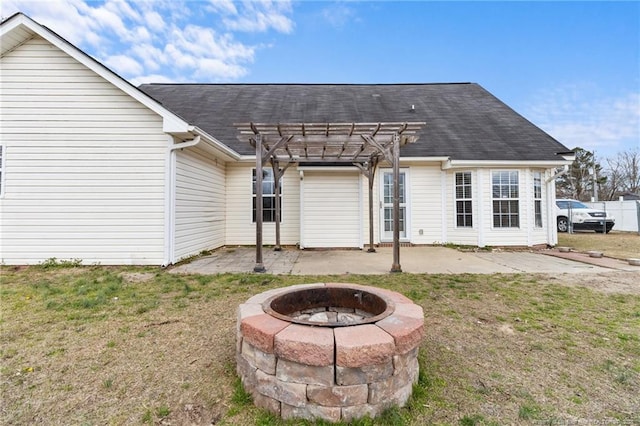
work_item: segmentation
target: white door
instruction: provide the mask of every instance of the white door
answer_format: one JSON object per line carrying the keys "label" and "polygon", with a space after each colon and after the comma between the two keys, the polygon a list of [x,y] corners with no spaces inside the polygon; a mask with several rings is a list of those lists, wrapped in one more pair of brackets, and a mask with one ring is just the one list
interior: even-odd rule
{"label": "white door", "polygon": [[[380,205],[381,209],[380,213],[381,221],[381,242],[388,242],[393,240],[393,174],[392,170],[381,170],[381,184]],[[399,219],[400,223],[399,231],[400,239],[407,239],[408,234],[407,229],[408,221],[407,178],[408,172],[400,170],[400,215]]]}

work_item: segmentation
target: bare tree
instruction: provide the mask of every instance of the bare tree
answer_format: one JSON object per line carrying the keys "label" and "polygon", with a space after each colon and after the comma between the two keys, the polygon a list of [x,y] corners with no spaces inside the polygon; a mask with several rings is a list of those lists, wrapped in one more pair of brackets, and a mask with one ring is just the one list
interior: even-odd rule
{"label": "bare tree", "polygon": [[607,168],[606,173],[608,177],[607,191],[609,195],[609,199],[615,199],[620,195],[627,192],[638,194],[640,193],[640,149],[635,148],[618,153],[615,157],[607,159]]}
{"label": "bare tree", "polygon": [[595,169],[597,180],[598,190],[607,183],[607,177],[603,171],[602,166],[595,160],[593,152],[588,151],[578,147],[572,149],[575,153],[575,159],[569,168],[569,172],[559,177],[556,182],[557,194],[558,198],[572,198],[584,201],[589,200],[593,194],[593,170]]}

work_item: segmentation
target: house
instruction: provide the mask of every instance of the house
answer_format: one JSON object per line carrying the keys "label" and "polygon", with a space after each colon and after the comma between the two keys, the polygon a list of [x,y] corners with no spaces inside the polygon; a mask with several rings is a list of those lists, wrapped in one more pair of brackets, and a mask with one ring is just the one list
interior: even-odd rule
{"label": "house", "polygon": [[[242,135],[240,123],[325,125],[331,123],[372,125],[390,123],[424,123],[399,151],[399,239],[407,244],[460,244],[478,246],[518,246],[555,245],[557,241],[554,210],[556,169],[572,162],[569,150],[475,83],[366,85],[348,84],[149,84],[137,88],[47,28],[19,13],[1,23],[0,92],[0,260],[5,264],[34,264],[50,258],[81,259],[84,263],[168,265],[210,249],[228,245],[256,245],[256,150]],[[372,216],[374,245],[393,241],[392,165],[382,157],[372,178],[372,215],[368,207],[369,182],[362,168],[334,155],[332,162],[291,163],[281,178],[280,243],[305,248],[328,247],[365,248],[369,242],[369,217]],[[264,244],[275,244],[276,197],[274,171],[267,163],[262,173]]]}

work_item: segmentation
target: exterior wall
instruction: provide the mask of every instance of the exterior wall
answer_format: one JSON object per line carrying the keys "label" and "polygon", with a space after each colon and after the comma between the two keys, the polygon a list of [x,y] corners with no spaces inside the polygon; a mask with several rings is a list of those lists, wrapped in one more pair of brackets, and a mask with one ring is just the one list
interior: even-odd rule
{"label": "exterior wall", "polygon": [[363,210],[367,209],[362,201],[362,187],[359,171],[342,172],[338,171],[304,171],[303,192],[301,246],[305,248],[339,247],[352,248],[362,248],[362,234]]}
{"label": "exterior wall", "polygon": [[204,250],[213,249],[225,245],[225,217],[226,213],[225,164],[198,146],[177,151],[176,156],[175,209],[175,260],[179,260],[199,253]]}
{"label": "exterior wall", "polygon": [[442,226],[443,222],[442,175],[439,165],[422,166],[412,165],[408,170],[409,176],[410,194],[409,199],[411,204],[410,215],[410,230],[411,234],[410,239],[413,244],[436,244],[443,241],[443,237]]}
{"label": "exterior wall", "polygon": [[[226,195],[226,245],[255,245],[256,231],[252,216],[252,170],[256,165],[251,163],[228,163],[226,169],[226,182],[227,186]],[[299,243],[300,217],[300,178],[295,166],[290,166],[283,176],[282,191],[281,244],[286,245],[295,245]],[[264,222],[263,227],[263,241],[265,245],[275,245],[275,224]]]}
{"label": "exterior wall", "polygon": [[53,257],[60,259],[82,259],[83,263],[120,264],[162,264],[164,244],[165,169],[169,139],[162,131],[161,118],[44,40],[32,39],[0,59],[0,82],[2,93],[0,140],[5,147],[4,194],[0,201],[0,260],[7,264],[34,264]]}
{"label": "exterior wall", "polygon": [[482,169],[485,183],[483,196],[484,202],[483,214],[485,218],[484,225],[484,245],[491,246],[531,246],[541,244],[547,244],[547,231],[546,227],[548,222],[546,208],[546,186],[544,182],[547,174],[541,169],[543,182],[542,189],[542,204],[543,228],[535,228],[533,189],[533,169],[517,169],[519,173],[519,202],[520,224],[519,228],[493,228],[491,173],[506,169]]}

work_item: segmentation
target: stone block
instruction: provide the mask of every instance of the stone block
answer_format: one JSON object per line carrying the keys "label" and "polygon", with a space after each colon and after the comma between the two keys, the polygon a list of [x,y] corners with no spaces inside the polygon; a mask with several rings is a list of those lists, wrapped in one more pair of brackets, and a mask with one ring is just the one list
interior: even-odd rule
{"label": "stone block", "polygon": [[366,416],[373,418],[379,415],[384,411],[384,407],[379,405],[367,404],[363,404],[347,407],[342,407],[342,421],[347,422],[354,420],[363,418]]}
{"label": "stone block", "polygon": [[380,328],[372,324],[367,324],[358,326],[337,328],[334,330],[336,349],[336,365],[347,367],[360,367],[366,365],[371,365],[382,364],[389,361],[395,352],[395,345],[393,337]]}
{"label": "stone block", "polygon": [[329,406],[333,407],[338,406],[342,407],[346,406],[367,404],[368,396],[368,387],[365,383],[361,385],[343,386],[325,386],[309,385],[307,388],[307,399],[311,402],[323,406]]}
{"label": "stone block", "polygon": [[276,355],[264,352],[245,341],[242,345],[242,355],[250,364],[268,374],[275,375],[276,367]]}
{"label": "stone block", "polygon": [[407,297],[397,292],[382,288],[375,288],[375,292],[383,295],[392,301],[396,304],[413,304],[413,301]]}
{"label": "stone block", "polygon": [[368,404],[380,404],[386,407],[394,405],[404,405],[405,401],[401,403],[397,402],[407,391],[407,387],[410,396],[415,377],[417,379],[417,369],[413,372],[409,371],[389,378],[380,382],[372,383],[369,386]]}
{"label": "stone block", "polygon": [[303,407],[307,404],[306,393],[306,389],[307,385],[303,384],[284,382],[271,375],[266,374],[260,370],[256,370],[256,391],[263,395],[270,397],[292,406],[299,407]]}
{"label": "stone block", "polygon": [[239,305],[237,309],[237,321],[236,323],[238,332],[240,329],[240,325],[242,322],[242,320],[251,316],[261,315],[265,313],[261,305],[253,303],[244,303]]}
{"label": "stone block", "polygon": [[417,347],[403,354],[395,355],[393,357],[393,367],[394,371],[393,375],[398,375],[403,371],[417,364],[417,358],[419,349]]}
{"label": "stone block", "polygon": [[412,318],[419,319],[424,321],[424,311],[422,306],[412,303],[397,303],[395,308],[394,315],[402,316]]}
{"label": "stone block", "polygon": [[295,419],[301,419],[312,420],[321,419],[335,423],[340,421],[341,415],[341,407],[325,407],[314,404],[308,404],[303,407],[299,407],[293,406],[283,403],[281,407],[281,417],[286,420]]}
{"label": "stone block", "polygon": [[270,412],[279,416],[280,416],[281,412],[281,402],[275,399],[265,395],[256,392],[253,398],[254,404],[258,407],[265,409]]}
{"label": "stone block", "polygon": [[353,367],[348,367],[336,366],[336,383],[339,385],[351,385],[364,384],[381,381],[392,376],[394,372],[393,362],[391,360],[381,364],[366,366],[351,368]]}
{"label": "stone block", "polygon": [[319,385],[330,386],[334,384],[334,365],[322,366],[314,366],[302,364],[278,358],[276,369],[276,377],[283,382],[300,383]]}
{"label": "stone block", "polygon": [[331,365],[334,360],[334,337],[332,328],[320,327],[310,327],[293,324],[279,332],[275,337],[275,352],[278,357],[303,364],[318,366],[322,366]]}
{"label": "stone block", "polygon": [[376,325],[388,333],[393,337],[396,347],[396,353],[402,354],[410,351],[419,346],[424,336],[424,319],[413,318],[394,314],[377,322]]}
{"label": "stone block", "polygon": [[236,370],[238,375],[241,379],[244,389],[249,393],[253,393],[255,389],[256,383],[255,373],[257,369],[253,366],[240,354],[236,354]]}
{"label": "stone block", "polygon": [[396,405],[401,407],[405,405],[408,401],[411,396],[413,388],[413,382],[406,385],[396,390],[396,391],[392,397],[391,400],[392,405]]}
{"label": "stone block", "polygon": [[291,324],[266,314],[260,315],[250,316],[242,320],[241,327],[241,331],[243,335],[243,339],[264,352],[270,353],[274,353],[274,338],[276,334]]}

